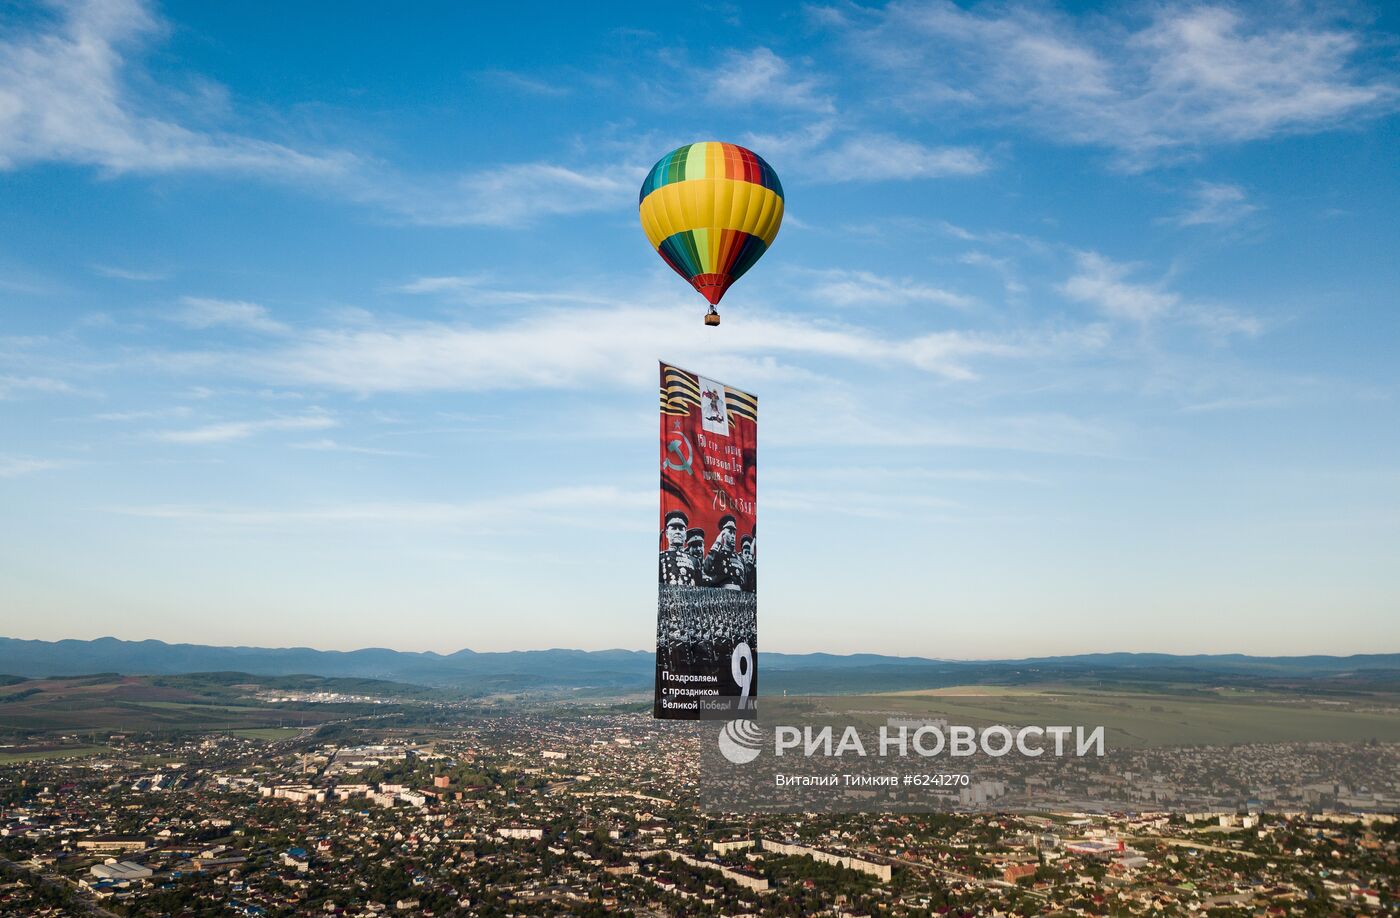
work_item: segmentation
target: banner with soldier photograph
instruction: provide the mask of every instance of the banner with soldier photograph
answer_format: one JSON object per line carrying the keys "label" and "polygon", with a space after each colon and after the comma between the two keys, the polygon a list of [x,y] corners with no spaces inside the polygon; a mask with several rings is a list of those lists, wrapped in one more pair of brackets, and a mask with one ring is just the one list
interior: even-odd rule
{"label": "banner with soldier photograph", "polygon": [[662,362],[660,366],[660,520],[659,595],[654,717],[673,719],[720,719],[751,718],[757,689],[756,564],[756,477],[757,397]]}

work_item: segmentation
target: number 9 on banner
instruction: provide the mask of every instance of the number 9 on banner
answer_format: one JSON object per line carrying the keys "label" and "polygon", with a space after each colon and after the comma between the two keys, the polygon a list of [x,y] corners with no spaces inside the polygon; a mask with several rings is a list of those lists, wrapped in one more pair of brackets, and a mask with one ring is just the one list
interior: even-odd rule
{"label": "number 9 on banner", "polygon": [[734,648],[731,659],[731,672],[734,680],[741,690],[737,708],[744,711],[749,705],[749,698],[754,666],[752,652],[747,642],[741,642]]}

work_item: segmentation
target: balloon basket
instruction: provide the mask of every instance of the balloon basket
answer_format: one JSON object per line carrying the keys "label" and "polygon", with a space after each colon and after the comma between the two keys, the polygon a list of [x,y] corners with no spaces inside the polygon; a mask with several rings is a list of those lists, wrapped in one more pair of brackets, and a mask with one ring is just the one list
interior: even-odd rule
{"label": "balloon basket", "polygon": [[717,311],[712,307],[710,311],[705,315],[704,320],[705,325],[710,326],[720,326],[721,318]]}

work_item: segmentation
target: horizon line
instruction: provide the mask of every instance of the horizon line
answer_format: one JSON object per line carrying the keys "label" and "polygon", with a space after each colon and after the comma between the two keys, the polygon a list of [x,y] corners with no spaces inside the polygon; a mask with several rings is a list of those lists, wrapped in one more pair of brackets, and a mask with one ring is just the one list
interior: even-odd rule
{"label": "horizon line", "polygon": [[[1340,660],[1356,657],[1392,656],[1400,654],[1400,650],[1341,653],[1287,653],[1257,654],[1240,651],[1189,652],[1113,650],[1052,654],[1035,657],[934,657],[863,651],[837,652],[821,650],[800,652],[765,650],[760,653],[794,656],[822,656],[841,657],[872,656],[890,659],[940,663],[1013,663],[1095,656],[1242,657],[1257,659],[1283,659],[1324,658]],[[184,646],[231,650],[286,651],[306,651],[318,653],[351,654],[374,651],[443,657],[464,653],[479,655],[493,654],[565,652],[586,654],[620,652],[654,655],[655,650],[618,647],[590,649],[560,646],[481,651],[466,647],[447,652],[432,650],[407,650],[383,646],[363,646],[345,650],[321,648],[307,645],[271,646],[252,644],[216,644],[185,641],[169,641],[159,638],[123,638],[108,634],[92,638],[25,638],[0,635],[0,640],[21,642],[55,644],[67,641],[86,643],[113,641],[129,644],[154,643],[169,647]]]}

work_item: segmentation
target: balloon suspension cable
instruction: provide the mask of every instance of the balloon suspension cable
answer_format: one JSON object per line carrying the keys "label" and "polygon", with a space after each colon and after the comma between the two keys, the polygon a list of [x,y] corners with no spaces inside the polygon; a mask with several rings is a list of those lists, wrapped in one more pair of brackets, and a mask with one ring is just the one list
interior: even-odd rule
{"label": "balloon suspension cable", "polygon": [[720,323],[720,316],[714,306],[711,304],[709,311],[704,318],[704,323],[708,326],[718,326]]}

